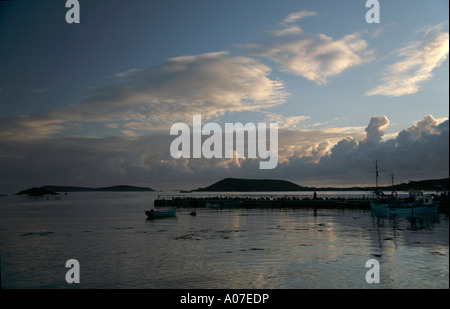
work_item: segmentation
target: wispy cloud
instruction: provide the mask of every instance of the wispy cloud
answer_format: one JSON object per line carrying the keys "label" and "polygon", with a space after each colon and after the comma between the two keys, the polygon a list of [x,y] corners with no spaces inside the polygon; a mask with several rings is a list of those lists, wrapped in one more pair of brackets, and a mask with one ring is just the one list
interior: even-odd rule
{"label": "wispy cloud", "polygon": [[[118,128],[116,132],[130,136],[136,133],[145,133],[154,130],[170,128],[171,124],[180,121],[190,123],[193,114],[201,114],[206,119],[229,112],[254,111],[272,107],[284,103],[288,95],[282,82],[270,78],[271,69],[255,59],[248,57],[231,57],[228,52],[218,52],[172,58],[162,65],[155,67],[134,69],[116,75],[117,80],[111,84],[91,90],[78,104],[48,113],[12,118],[0,124],[0,136],[21,139],[49,136],[62,132],[73,123],[84,124],[101,123],[102,130]],[[36,127],[43,128],[36,131]]]}
{"label": "wispy cloud", "polygon": [[260,45],[250,45],[249,51],[255,55],[268,57],[281,65],[283,70],[290,73],[301,76],[320,85],[326,84],[329,78],[339,75],[347,69],[373,61],[373,51],[369,50],[367,42],[360,37],[360,34],[353,34],[347,35],[339,39],[334,39],[323,34],[318,34],[315,38],[309,39],[295,39],[284,42],[277,42],[272,44]]}
{"label": "wispy cloud", "polygon": [[267,57],[280,64],[283,71],[303,77],[314,82],[318,85],[325,85],[329,79],[340,74],[350,68],[374,61],[373,51],[368,49],[368,45],[366,41],[361,38],[361,33],[357,33],[346,35],[339,39],[335,39],[324,34],[304,34],[302,29],[294,23],[306,17],[312,17],[318,14],[312,11],[300,11],[289,15],[278,24],[284,28],[277,30],[271,31],[273,38],[261,44],[247,44],[246,47],[249,53],[253,55]]}
{"label": "wispy cloud", "polygon": [[416,31],[414,32],[417,34],[422,34],[425,36],[429,35],[431,33],[435,33],[442,32],[445,26],[448,25],[448,22],[444,22],[436,25],[428,24],[420,28]]}
{"label": "wispy cloud", "polygon": [[5,118],[0,122],[0,138],[19,141],[44,138],[51,136],[63,131],[65,127],[64,126],[65,120],[54,116],[52,112],[46,114],[26,115],[17,117]]}
{"label": "wispy cloud", "polygon": [[313,11],[308,11],[304,10],[298,12],[292,13],[285,18],[280,24],[284,25],[296,22],[301,19],[307,17],[316,16],[317,14],[317,13]]}
{"label": "wispy cloud", "polygon": [[[447,59],[449,51],[449,33],[444,33],[434,34],[427,40],[422,42],[416,41],[399,50],[395,53],[401,60],[389,66],[383,78],[383,83],[371,90],[366,92],[366,96],[381,95],[396,97],[411,94],[418,92],[421,83],[432,78],[432,71],[441,65]],[[439,27],[428,27],[422,31],[428,34],[434,30],[441,28]]]}
{"label": "wispy cloud", "polygon": [[296,35],[300,34],[302,33],[302,29],[300,27],[296,26],[291,26],[278,30],[272,31],[273,35],[277,36]]}
{"label": "wispy cloud", "polygon": [[297,129],[301,128],[306,120],[310,119],[310,116],[289,116],[287,117],[279,114],[273,113],[266,113],[266,118],[263,122],[270,123],[277,123],[279,129]]}

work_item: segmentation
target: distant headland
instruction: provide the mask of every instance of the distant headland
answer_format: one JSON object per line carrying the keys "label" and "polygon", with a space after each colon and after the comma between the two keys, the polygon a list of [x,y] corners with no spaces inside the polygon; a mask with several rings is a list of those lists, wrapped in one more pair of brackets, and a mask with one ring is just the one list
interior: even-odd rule
{"label": "distant headland", "polygon": [[449,191],[449,178],[425,180],[419,181],[412,181],[392,186],[366,187],[347,187],[343,188],[339,187],[303,187],[289,181],[272,179],[248,179],[226,178],[207,187],[194,190],[191,192],[241,192],[288,191],[364,191],[385,190],[406,191],[411,189],[414,190],[424,190]]}
{"label": "distant headland", "polygon": [[300,186],[289,181],[284,180],[268,179],[246,179],[229,178],[228,177],[205,188],[200,188],[192,191],[203,192],[241,192],[280,191],[304,191],[308,188]]}
{"label": "distant headland", "polygon": [[[438,191],[449,191],[449,178],[424,180],[418,181],[410,181],[407,183],[398,184],[393,186],[363,187],[311,187],[301,186],[289,181],[274,179],[250,179],[226,178],[206,187],[188,191],[181,191],[183,192],[268,192],[299,191],[370,191],[379,190],[388,191],[392,190],[397,191],[417,190]],[[46,185],[39,188],[35,187],[15,193],[18,195],[26,195],[33,196],[54,195],[58,192],[145,192],[156,191],[148,187],[141,187],[126,185],[120,185],[105,187],[94,188],[90,187],[62,186],[52,185]]]}
{"label": "distant headland", "polygon": [[87,187],[65,186],[46,185],[39,188],[35,187],[15,193],[18,195],[40,196],[47,195],[54,195],[59,194],[56,192],[92,192],[96,191],[105,192],[125,192],[148,191],[154,191],[153,189],[146,187],[141,187],[125,185],[121,185],[105,187],[95,188]]}
{"label": "distant headland", "polygon": [[94,188],[88,187],[63,186],[57,186],[47,185],[42,187],[43,189],[50,190],[56,192],[73,192],[96,191],[118,192],[141,191],[154,191],[154,190],[148,187],[141,187],[126,185],[120,185],[105,187]]}

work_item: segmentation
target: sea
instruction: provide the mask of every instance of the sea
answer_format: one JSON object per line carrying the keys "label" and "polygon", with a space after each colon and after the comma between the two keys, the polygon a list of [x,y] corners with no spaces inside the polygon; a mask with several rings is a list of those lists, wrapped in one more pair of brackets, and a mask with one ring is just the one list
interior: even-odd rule
{"label": "sea", "polygon": [[[163,194],[170,196],[171,192],[75,192],[39,198],[13,195],[0,197],[0,244],[1,288],[8,289],[402,289],[449,289],[449,214],[442,213],[421,217],[381,216],[364,209],[318,209],[235,208],[229,209],[179,208],[176,217],[148,220],[144,211],[154,208],[154,200]],[[319,192],[331,196],[362,194],[349,192]],[[277,192],[265,192],[267,196],[277,196]],[[67,263],[75,259],[78,265]],[[195,209],[197,216],[189,215]]]}

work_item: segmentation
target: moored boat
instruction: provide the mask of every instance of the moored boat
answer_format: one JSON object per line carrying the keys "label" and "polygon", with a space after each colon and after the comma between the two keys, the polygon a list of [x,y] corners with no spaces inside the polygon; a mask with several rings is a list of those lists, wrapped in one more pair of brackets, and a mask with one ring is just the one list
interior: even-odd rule
{"label": "moored boat", "polygon": [[433,196],[429,195],[424,195],[422,191],[418,190],[409,190],[409,197],[403,199],[397,198],[395,191],[389,196],[381,195],[377,195],[377,200],[370,203],[371,210],[379,212],[380,211],[387,212],[390,214],[417,214],[422,213],[437,212],[439,207],[439,203],[434,201]]}
{"label": "moored boat", "polygon": [[[378,190],[378,165],[376,161],[376,185],[377,189],[374,193],[376,194],[376,200],[370,203],[371,210],[377,212],[386,212],[390,214],[412,214],[412,215],[416,214],[437,212],[439,207],[439,203],[434,201],[433,196],[429,195],[425,196],[421,190],[409,190],[409,197],[405,198],[399,198],[397,192],[393,190],[390,195],[386,195],[380,190]],[[391,174],[392,184],[392,189],[394,189],[394,179],[393,174]]]}
{"label": "moored boat", "polygon": [[175,208],[170,208],[172,209],[160,210],[154,211],[153,209],[149,211],[145,211],[146,216],[147,214],[148,219],[162,218],[167,217],[172,217],[176,216],[177,209]]}
{"label": "moored boat", "polygon": [[433,196],[428,195],[424,195],[422,191],[410,190],[409,195],[410,193],[409,202],[407,198],[404,202],[393,203],[387,206],[387,209],[390,214],[417,214],[433,212],[437,212],[439,207],[439,203],[435,202]]}

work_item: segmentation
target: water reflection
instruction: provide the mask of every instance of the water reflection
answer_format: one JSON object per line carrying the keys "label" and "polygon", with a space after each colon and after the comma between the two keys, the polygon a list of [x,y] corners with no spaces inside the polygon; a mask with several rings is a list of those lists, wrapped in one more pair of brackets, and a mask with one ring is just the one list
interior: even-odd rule
{"label": "water reflection", "polygon": [[405,222],[409,225],[408,229],[415,231],[423,229],[434,229],[436,224],[440,224],[439,214],[437,213],[408,214],[401,215],[388,213],[387,211],[382,211],[379,210],[371,212],[372,217],[383,219],[387,219],[390,224],[397,227],[399,226],[400,222]]}
{"label": "water reflection", "polygon": [[[233,209],[225,210],[197,209],[197,217],[189,216],[191,209],[179,209],[176,217],[159,220],[146,220],[145,211],[153,196],[137,194],[132,199],[127,196],[115,199],[91,194],[74,195],[56,203],[45,201],[41,204],[16,202],[2,205],[0,212],[0,254],[2,258],[2,282],[6,288],[29,288],[37,287],[70,288],[65,281],[65,261],[71,257],[80,260],[82,288],[354,288],[419,288],[448,287],[448,216],[435,214],[422,216],[398,216],[358,209],[334,210],[320,209]],[[366,261],[374,258],[379,261],[381,269],[381,284],[371,286],[365,281]]]}

